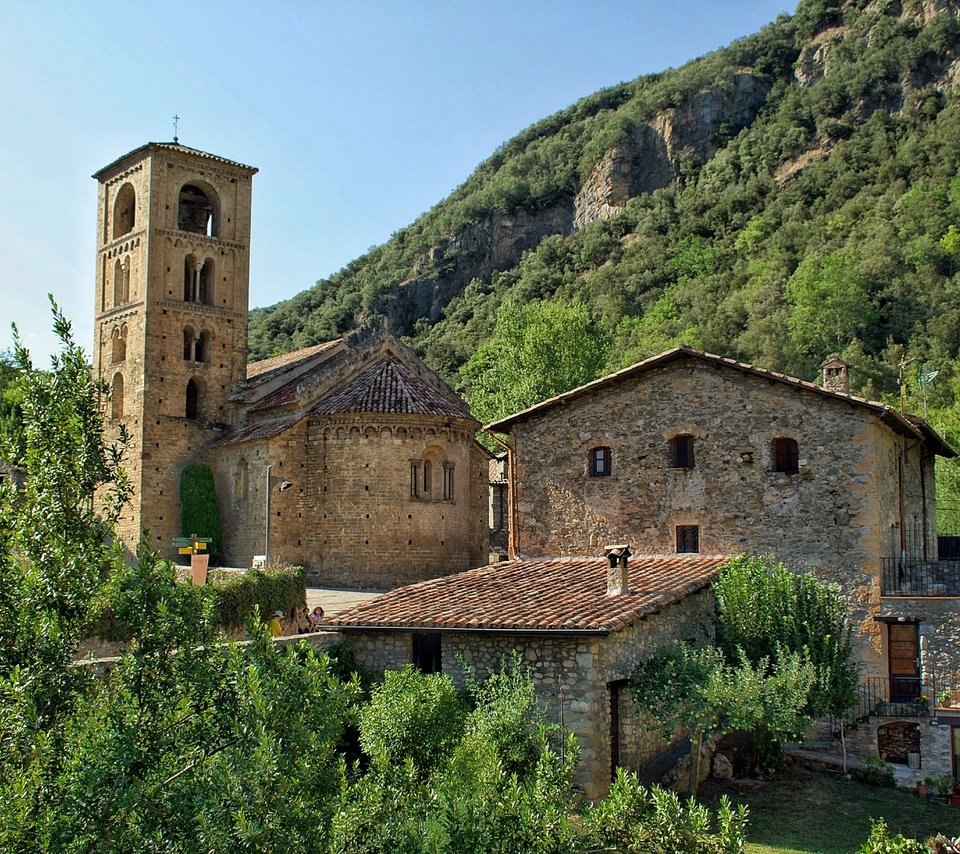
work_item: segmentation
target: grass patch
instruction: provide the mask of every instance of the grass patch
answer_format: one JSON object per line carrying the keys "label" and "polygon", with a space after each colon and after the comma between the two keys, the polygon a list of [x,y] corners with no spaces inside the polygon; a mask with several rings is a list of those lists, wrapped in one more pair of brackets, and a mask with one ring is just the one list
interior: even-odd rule
{"label": "grass patch", "polygon": [[709,780],[701,789],[700,800],[715,808],[721,795],[726,793],[735,804],[744,802],[750,808],[747,854],[850,854],[857,851],[870,833],[870,818],[885,818],[891,835],[899,833],[922,841],[939,833],[955,836],[960,835],[960,809],[920,798],[911,790],[872,787],[852,780],[845,780],[840,774],[818,773],[794,766],[781,769],[780,777],[773,781],[736,780],[722,783]]}

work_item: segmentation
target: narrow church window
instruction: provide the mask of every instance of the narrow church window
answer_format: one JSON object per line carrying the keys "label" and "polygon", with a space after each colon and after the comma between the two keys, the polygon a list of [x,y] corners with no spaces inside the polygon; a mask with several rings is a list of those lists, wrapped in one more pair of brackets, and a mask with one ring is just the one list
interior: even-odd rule
{"label": "narrow church window", "polygon": [[210,197],[200,188],[191,184],[183,185],[179,195],[178,214],[178,229],[184,231],[207,236],[217,236],[217,226],[214,205]]}
{"label": "narrow church window", "polygon": [[772,449],[773,471],[792,474],[799,473],[799,461],[798,444],[796,440],[786,437],[777,437],[773,439]]}
{"label": "narrow church window", "polygon": [[432,484],[432,463],[428,460],[424,460],[423,465],[423,491],[425,498],[430,496]]}
{"label": "narrow church window", "polygon": [[123,418],[124,402],[124,383],[122,374],[118,373],[114,376],[111,388],[111,416],[114,420]]}
{"label": "narrow church window", "polygon": [[443,462],[443,499],[446,501],[454,501],[454,463]]}
{"label": "narrow church window", "polygon": [[671,467],[678,468],[690,469],[694,468],[694,436],[687,434],[680,434],[672,438],[671,443]]}
{"label": "narrow church window", "polygon": [[676,527],[676,551],[679,553],[699,553],[699,526],[693,525],[680,525]]}
{"label": "narrow church window", "polygon": [[611,472],[611,464],[612,460],[611,451],[609,447],[598,447],[591,450],[590,455],[590,475],[596,477],[609,476]]}
{"label": "narrow church window", "polygon": [[238,462],[235,470],[234,491],[234,495],[235,501],[240,502],[247,500],[248,486],[248,465],[245,459],[241,458]]}
{"label": "narrow church window", "polygon": [[419,498],[420,466],[420,460],[412,460],[410,464],[410,494],[412,498]]}
{"label": "narrow church window", "polygon": [[199,390],[197,382],[193,379],[190,379],[187,384],[185,399],[185,417],[188,419],[197,419],[199,407]]}
{"label": "narrow church window", "polygon": [[126,183],[120,189],[115,199],[113,225],[113,238],[115,239],[133,230],[135,222],[136,195],[133,187],[130,183]]}

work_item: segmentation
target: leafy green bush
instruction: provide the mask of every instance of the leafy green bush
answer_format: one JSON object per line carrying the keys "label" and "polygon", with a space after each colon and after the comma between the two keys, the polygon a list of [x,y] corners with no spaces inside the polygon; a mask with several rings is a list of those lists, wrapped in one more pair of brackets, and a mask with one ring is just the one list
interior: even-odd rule
{"label": "leafy green bush", "polygon": [[255,607],[259,608],[260,616],[264,619],[275,610],[279,609],[286,614],[295,606],[305,604],[305,572],[303,567],[284,566],[265,570],[251,569],[241,574],[215,570],[208,575],[208,584],[205,588],[213,598],[214,613],[221,627],[242,627]]}
{"label": "leafy green bush", "polygon": [[212,561],[216,561],[221,553],[221,524],[220,513],[213,473],[208,465],[187,465],[181,473],[180,488],[181,512],[181,535],[187,537],[194,535],[211,539],[208,548]]}
{"label": "leafy green bush", "polygon": [[[213,622],[221,628],[232,629],[243,627],[254,609],[258,607],[262,620],[278,608],[286,614],[295,606],[305,604],[305,573],[302,567],[283,566],[266,570],[253,569],[240,574],[214,569],[209,572],[207,585],[195,588],[197,596],[209,601]],[[135,633],[135,627],[117,615],[110,603],[103,603],[93,633],[97,637],[109,641],[128,641]],[[184,583],[183,587],[193,587]]]}
{"label": "leafy green bush", "polygon": [[894,836],[890,836],[884,819],[880,818],[876,820],[871,820],[871,832],[867,841],[858,850],[857,854],[929,854],[929,847],[915,839],[909,839],[898,833]]}

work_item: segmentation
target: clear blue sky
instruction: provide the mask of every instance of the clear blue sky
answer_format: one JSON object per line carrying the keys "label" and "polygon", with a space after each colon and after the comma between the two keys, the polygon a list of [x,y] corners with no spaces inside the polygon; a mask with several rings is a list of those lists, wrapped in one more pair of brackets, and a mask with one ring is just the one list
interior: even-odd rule
{"label": "clear blue sky", "polygon": [[90,352],[95,264],[96,170],[145,142],[171,140],[174,114],[180,115],[181,143],[259,167],[255,180],[250,307],[274,304],[332,274],[440,201],[501,143],[532,123],[603,87],[683,63],[750,33],[795,8],[796,0],[553,0],[392,0],[161,3],[76,0],[0,0],[0,350],[11,346],[10,321],[17,323],[37,365],[44,365],[54,348],[46,296],[51,291],[74,323],[77,340]]}

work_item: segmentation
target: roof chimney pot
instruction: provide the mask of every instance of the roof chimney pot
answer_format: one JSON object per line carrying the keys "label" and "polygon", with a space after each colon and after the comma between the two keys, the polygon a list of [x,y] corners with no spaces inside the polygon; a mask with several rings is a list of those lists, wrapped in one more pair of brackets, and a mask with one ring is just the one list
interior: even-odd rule
{"label": "roof chimney pot", "polygon": [[629,593],[628,566],[628,560],[632,553],[628,544],[606,545],[604,551],[609,563],[607,574],[607,596],[625,595]]}

